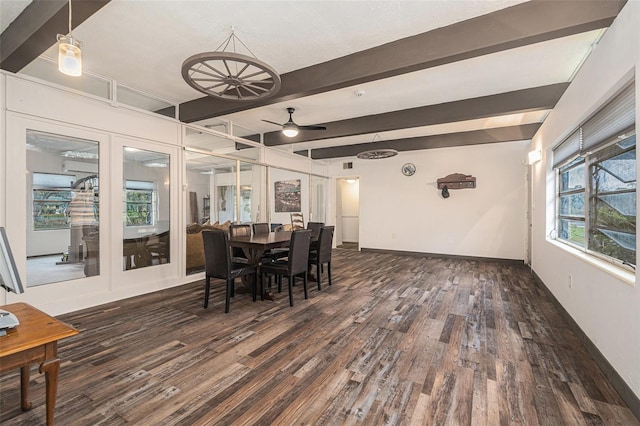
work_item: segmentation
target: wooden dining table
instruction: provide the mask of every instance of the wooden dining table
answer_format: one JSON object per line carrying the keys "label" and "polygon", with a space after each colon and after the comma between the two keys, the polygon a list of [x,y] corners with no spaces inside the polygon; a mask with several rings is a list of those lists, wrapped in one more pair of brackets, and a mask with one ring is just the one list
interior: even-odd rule
{"label": "wooden dining table", "polygon": [[[268,234],[253,234],[250,236],[237,236],[228,238],[230,247],[237,247],[242,249],[247,258],[248,263],[258,267],[258,272],[264,254],[269,250],[279,248],[288,247],[291,239],[292,231],[282,231],[278,232],[271,232]],[[273,300],[273,295],[263,290],[263,298],[269,300]],[[311,241],[318,240],[318,235],[312,232]],[[243,282],[248,288],[248,282]],[[313,277],[309,277],[311,281]]]}

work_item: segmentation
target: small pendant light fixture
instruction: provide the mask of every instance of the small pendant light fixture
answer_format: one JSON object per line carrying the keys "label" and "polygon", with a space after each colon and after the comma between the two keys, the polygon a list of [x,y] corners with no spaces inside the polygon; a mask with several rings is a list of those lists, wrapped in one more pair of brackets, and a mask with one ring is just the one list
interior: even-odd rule
{"label": "small pendant light fixture", "polygon": [[72,9],[71,0],[69,0],[69,35],[57,34],[58,46],[58,68],[60,72],[70,76],[82,76],[82,70],[81,42],[72,37]]}

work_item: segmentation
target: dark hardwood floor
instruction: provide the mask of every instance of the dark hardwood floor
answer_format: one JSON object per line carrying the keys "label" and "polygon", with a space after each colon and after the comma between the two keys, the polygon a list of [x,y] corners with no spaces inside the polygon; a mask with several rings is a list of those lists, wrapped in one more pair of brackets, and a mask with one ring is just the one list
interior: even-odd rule
{"label": "dark hardwood floor", "polygon": [[[249,294],[238,294],[232,301],[230,314],[224,314],[224,285],[215,280],[208,310],[202,308],[204,285],[202,281],[61,316],[67,322],[82,330],[78,336],[61,341],[59,353],[62,360],[55,421],[60,425],[139,425],[310,424],[556,425],[640,425],[535,282],[530,271],[522,264],[403,256],[336,249],[333,258],[333,286],[325,285],[320,293],[312,284],[308,301],[303,300],[301,283],[295,287],[295,307],[289,308],[286,291],[276,295],[276,300],[252,302]],[[44,378],[33,365],[31,388],[32,411],[21,413],[19,406],[19,371],[0,376],[0,423],[8,425],[44,424]]]}

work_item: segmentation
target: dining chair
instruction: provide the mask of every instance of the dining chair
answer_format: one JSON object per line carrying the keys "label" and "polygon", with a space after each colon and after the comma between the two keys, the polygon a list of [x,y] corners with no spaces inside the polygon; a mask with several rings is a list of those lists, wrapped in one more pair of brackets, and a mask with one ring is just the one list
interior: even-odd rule
{"label": "dining chair", "polygon": [[290,212],[292,230],[303,229],[305,228],[304,224],[304,220],[303,213],[299,212],[292,212],[291,214]]}
{"label": "dining chair", "polygon": [[[294,306],[293,297],[293,285],[296,276],[303,276],[304,298],[308,299],[307,284],[307,276],[309,249],[311,235],[311,231],[307,230],[297,230],[292,232],[288,259],[270,263],[261,266],[260,274],[272,274],[281,277],[286,276],[288,281],[289,300],[290,306]],[[281,289],[279,282],[279,292]]]}
{"label": "dining chair", "polygon": [[308,222],[307,224],[307,228],[305,229],[308,229],[312,231],[312,239],[310,249],[312,251],[317,249],[318,243],[318,237],[320,233],[321,228],[325,225],[324,222]]}
{"label": "dining chair", "polygon": [[310,249],[309,258],[309,265],[316,265],[316,270],[318,290],[321,290],[321,279],[322,265],[327,264],[328,285],[332,285],[331,268],[332,242],[335,226],[323,226],[320,231],[316,249]]}
{"label": "dining chair", "polygon": [[257,266],[244,263],[233,263],[230,256],[230,250],[227,232],[220,230],[215,229],[211,230],[203,230],[202,234],[205,258],[205,287],[204,308],[208,307],[211,282],[211,278],[217,278],[226,280],[225,303],[225,313],[229,313],[230,297],[235,296],[235,278],[241,277],[247,275],[253,275],[252,284],[252,292],[253,300],[256,301],[256,280]]}
{"label": "dining chair", "polygon": [[[231,224],[229,227],[229,233],[232,239],[234,237],[247,236],[251,236],[251,225],[247,224]],[[233,257],[233,261],[238,262],[247,262],[247,257],[242,248],[237,247],[233,247],[232,250]]]}
{"label": "dining chair", "polygon": [[253,229],[253,234],[255,235],[268,234],[270,233],[270,227],[268,223],[255,223],[252,225]]}
{"label": "dining chair", "polygon": [[307,225],[306,229],[307,229],[311,230],[313,234],[319,235],[321,228],[326,224],[323,222],[308,222]]}

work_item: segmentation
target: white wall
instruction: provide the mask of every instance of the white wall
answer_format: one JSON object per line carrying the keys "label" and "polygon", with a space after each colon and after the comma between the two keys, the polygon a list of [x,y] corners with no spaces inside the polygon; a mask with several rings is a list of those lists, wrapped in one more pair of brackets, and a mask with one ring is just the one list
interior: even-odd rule
{"label": "white wall", "polygon": [[[382,160],[354,160],[353,169],[344,171],[359,177],[360,201],[360,247],[369,248],[520,260],[524,259],[526,228],[526,190],[524,157],[528,141],[404,152],[395,157]],[[450,198],[444,199],[436,187],[436,180],[453,173],[471,174],[477,178],[477,189],[450,190]],[[418,170],[409,178],[401,173],[401,166],[407,162],[413,162]],[[333,176],[344,176],[340,160],[332,164]]]}
{"label": "white wall", "polygon": [[[637,79],[640,53],[640,1],[629,1],[599,43],[532,141],[532,147],[543,149],[543,161],[535,165],[533,171],[532,228],[532,268],[596,346],[636,394],[640,397],[640,291],[635,276],[617,271],[602,264],[592,262],[586,257],[571,251],[547,238],[554,226],[554,212],[555,188],[554,175],[551,169],[551,148],[598,108],[636,72],[636,123],[640,123],[639,85]],[[573,280],[573,287],[569,287],[569,275]]]}

